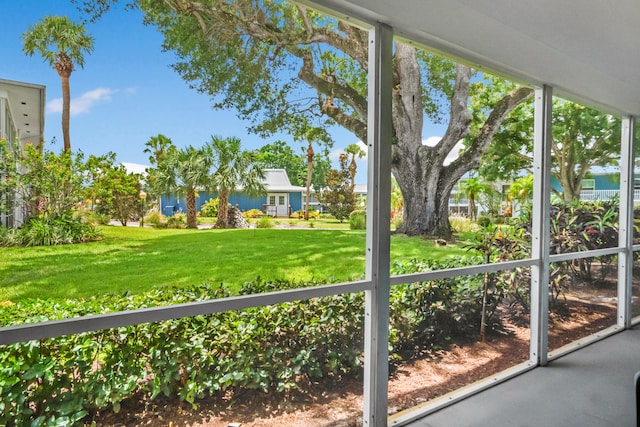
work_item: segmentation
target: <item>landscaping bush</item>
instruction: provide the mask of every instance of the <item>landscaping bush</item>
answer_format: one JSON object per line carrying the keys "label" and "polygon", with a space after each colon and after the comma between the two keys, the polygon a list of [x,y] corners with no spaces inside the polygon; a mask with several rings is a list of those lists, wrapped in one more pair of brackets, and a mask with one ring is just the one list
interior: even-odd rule
{"label": "landscaping bush", "polygon": [[245,219],[256,218],[258,218],[262,216],[264,214],[258,209],[251,209],[249,210],[242,213],[242,214]]}
{"label": "landscaping bush", "polygon": [[5,246],[49,246],[65,244],[82,243],[99,239],[100,235],[94,226],[85,222],[80,218],[75,216],[71,213],[57,215],[43,214],[29,219],[21,228],[8,230],[0,234],[0,245]]}
{"label": "landscaping bush", "polygon": [[350,229],[355,230],[362,230],[366,229],[366,211],[362,210],[355,210],[350,213],[349,218]]}
{"label": "landscaping bush", "polygon": [[[313,209],[309,209],[309,219],[319,219],[322,215],[317,211]],[[297,219],[303,219],[304,217],[305,211],[303,210],[298,210],[300,211],[296,211],[291,214],[291,217]]]}
{"label": "landscaping bush", "polygon": [[[98,411],[118,411],[122,403],[134,398],[151,401],[160,396],[176,397],[195,406],[198,399],[208,396],[234,398],[247,389],[258,389],[267,392],[285,392],[321,380],[338,381],[361,374],[364,331],[364,293],[346,294],[161,322],[137,325],[0,347],[0,425],[80,425],[90,422]],[[428,348],[442,346],[449,337],[475,330],[479,311],[476,278],[459,280],[450,279],[397,286],[392,287],[390,329],[393,360],[412,356]],[[223,286],[204,284],[199,286],[157,289],[138,295],[103,295],[82,300],[55,301],[25,300],[16,304],[6,303],[0,313],[0,326],[11,325],[226,297],[231,295]],[[244,285],[239,294],[249,294],[320,285],[316,283],[279,281],[267,282],[255,281]],[[412,260],[392,266],[395,274],[454,266]]]}
{"label": "landscaping bush", "polygon": [[144,217],[144,223],[150,225],[155,228],[167,228],[166,217],[157,210],[150,210]]}
{"label": "landscaping bush", "polygon": [[458,233],[465,232],[477,232],[479,228],[478,224],[477,224],[472,221],[466,216],[458,214],[453,214],[449,216],[449,221],[453,230]]}
{"label": "landscaping bush", "polygon": [[178,229],[186,228],[186,214],[181,212],[176,212],[171,216],[166,219],[167,228],[171,228]]}
{"label": "landscaping bush", "polygon": [[[399,285],[392,287],[390,299],[390,343],[396,356],[403,354],[407,357],[422,350],[442,347],[454,337],[475,335],[480,322],[483,274]],[[396,262],[391,265],[391,273],[394,275],[453,268],[482,263],[479,257],[465,257],[459,259],[441,262],[414,259]]]}
{"label": "landscaping bush", "polygon": [[210,198],[208,201],[201,205],[200,214],[201,216],[206,217],[216,218],[218,214],[219,200],[218,198]]}
{"label": "landscaping bush", "polygon": [[476,221],[479,226],[485,228],[489,226],[492,222],[490,217],[488,216],[482,215],[478,217]]}
{"label": "landscaping bush", "polygon": [[260,216],[256,222],[256,227],[259,228],[273,228],[275,224],[274,225],[274,220],[271,216],[266,215]]}

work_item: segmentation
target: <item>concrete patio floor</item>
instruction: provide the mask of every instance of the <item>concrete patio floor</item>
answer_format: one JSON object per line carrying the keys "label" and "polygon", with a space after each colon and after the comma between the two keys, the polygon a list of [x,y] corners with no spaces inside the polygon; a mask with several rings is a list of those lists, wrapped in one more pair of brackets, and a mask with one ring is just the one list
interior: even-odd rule
{"label": "concrete patio floor", "polygon": [[634,374],[640,370],[640,326],[623,331],[552,361],[545,367],[537,368],[409,424],[412,427],[473,427],[480,426],[503,427],[601,427],[606,426],[617,427],[636,426]]}

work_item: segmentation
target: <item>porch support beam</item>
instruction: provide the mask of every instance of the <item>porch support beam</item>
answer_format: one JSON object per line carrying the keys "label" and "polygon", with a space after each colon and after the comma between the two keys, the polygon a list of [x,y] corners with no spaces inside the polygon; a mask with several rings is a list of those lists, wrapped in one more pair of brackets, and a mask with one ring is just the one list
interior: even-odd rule
{"label": "porch support beam", "polygon": [[621,250],[618,259],[618,302],[617,325],[623,328],[631,327],[632,314],[631,310],[633,267],[633,258],[634,184],[635,146],[635,119],[631,117],[622,117],[621,146],[619,216],[619,246]]}
{"label": "porch support beam", "polygon": [[538,365],[545,366],[548,361],[548,316],[549,300],[548,296],[549,284],[550,211],[550,194],[551,190],[550,179],[551,150],[552,136],[551,132],[552,122],[552,88],[546,85],[535,90],[534,141],[534,186],[532,220],[532,258],[534,262],[531,273],[531,311],[530,361]]}
{"label": "porch support beam", "polygon": [[368,156],[368,173],[366,239],[366,279],[372,282],[372,288],[365,292],[364,391],[363,426],[368,427],[385,427],[387,423],[388,389],[388,344],[389,304],[390,282],[389,276],[390,256],[390,209],[392,118],[391,111],[392,67],[392,51],[393,33],[391,28],[382,24],[377,24],[369,31],[368,110],[368,130],[367,134]]}

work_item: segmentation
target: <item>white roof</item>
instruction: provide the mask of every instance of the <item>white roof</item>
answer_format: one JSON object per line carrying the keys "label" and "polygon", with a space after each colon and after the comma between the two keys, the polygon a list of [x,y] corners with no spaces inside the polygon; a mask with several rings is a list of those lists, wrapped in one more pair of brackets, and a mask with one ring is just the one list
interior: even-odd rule
{"label": "white roof", "polygon": [[305,191],[304,187],[297,186],[293,186],[290,182],[286,170],[282,169],[264,169],[265,177],[263,181],[267,192],[298,192]]}
{"label": "white roof", "polygon": [[332,9],[337,16],[350,17],[350,21],[372,24],[378,22],[389,25],[399,37],[406,38],[469,64],[480,70],[485,69],[509,78],[538,87],[544,85],[553,86],[555,93],[568,99],[601,109],[612,114],[640,116],[640,2],[636,0],[603,1],[599,0],[529,0],[525,1],[497,0],[297,0],[323,10]]}

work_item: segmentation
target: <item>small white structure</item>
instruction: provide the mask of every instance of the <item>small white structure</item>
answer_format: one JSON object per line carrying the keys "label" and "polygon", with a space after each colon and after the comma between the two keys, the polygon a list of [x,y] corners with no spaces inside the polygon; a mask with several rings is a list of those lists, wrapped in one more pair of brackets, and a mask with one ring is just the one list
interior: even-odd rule
{"label": "small white structure", "polygon": [[285,169],[264,169],[265,176],[264,183],[267,194],[267,201],[262,210],[268,215],[275,217],[287,217],[291,215],[291,205],[300,206],[300,195],[306,191],[306,187],[294,186],[291,184]]}

